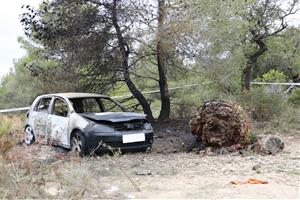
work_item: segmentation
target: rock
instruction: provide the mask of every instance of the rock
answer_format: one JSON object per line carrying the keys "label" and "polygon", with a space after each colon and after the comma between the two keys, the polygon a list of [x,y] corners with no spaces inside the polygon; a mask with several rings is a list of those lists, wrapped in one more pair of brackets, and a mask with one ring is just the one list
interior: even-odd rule
{"label": "rock", "polygon": [[213,150],[214,152],[214,153],[222,155],[228,154],[230,152],[226,149],[228,148],[221,147],[223,148],[218,148]]}
{"label": "rock", "polygon": [[270,154],[275,155],[281,151],[282,151],[284,147],[284,143],[281,139],[280,137],[273,135],[267,135],[263,136],[256,141],[253,148],[255,152],[263,155],[267,155]]}
{"label": "rock", "polygon": [[253,166],[252,169],[253,170],[257,172],[255,173],[261,173],[261,166],[257,164]]}
{"label": "rock", "polygon": [[60,183],[54,182],[49,182],[45,184],[44,189],[46,193],[47,194],[51,196],[56,196],[60,193],[61,189],[60,191],[61,186]]}
{"label": "rock", "polygon": [[174,149],[173,148],[172,153],[178,153],[179,152],[178,149]]}
{"label": "rock", "polygon": [[136,171],[136,175],[142,176],[151,175],[152,175],[152,172],[149,170],[138,170],[140,171]]}

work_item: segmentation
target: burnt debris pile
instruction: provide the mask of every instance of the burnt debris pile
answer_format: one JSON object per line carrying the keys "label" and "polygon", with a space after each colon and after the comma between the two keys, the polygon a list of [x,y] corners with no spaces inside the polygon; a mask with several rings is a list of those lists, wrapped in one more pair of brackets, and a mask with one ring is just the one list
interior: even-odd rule
{"label": "burnt debris pile", "polygon": [[237,104],[233,102],[220,100],[215,100],[211,101],[208,101],[198,110],[196,115],[190,120],[190,124],[191,132],[198,137],[198,140],[204,143],[208,146],[221,147],[226,147],[234,145],[240,145],[244,146],[249,144],[250,138],[250,123],[246,114],[244,110]]}

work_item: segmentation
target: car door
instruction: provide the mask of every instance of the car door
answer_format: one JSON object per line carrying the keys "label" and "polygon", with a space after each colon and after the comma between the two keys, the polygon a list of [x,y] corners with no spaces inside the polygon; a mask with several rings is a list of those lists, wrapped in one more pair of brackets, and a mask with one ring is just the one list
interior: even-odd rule
{"label": "car door", "polygon": [[34,110],[32,118],[33,118],[34,124],[33,130],[38,137],[45,138],[47,133],[47,119],[50,105],[52,97],[45,97],[41,98],[37,106]]}
{"label": "car door", "polygon": [[69,112],[69,108],[67,102],[62,98],[56,97],[52,106],[50,114],[48,115],[47,126],[48,132],[50,136],[50,141],[51,143],[67,147],[69,145],[68,138]]}

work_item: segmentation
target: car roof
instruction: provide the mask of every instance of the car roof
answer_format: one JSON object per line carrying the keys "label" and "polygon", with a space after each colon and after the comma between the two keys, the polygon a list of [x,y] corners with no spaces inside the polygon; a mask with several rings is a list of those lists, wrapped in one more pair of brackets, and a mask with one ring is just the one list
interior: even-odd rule
{"label": "car roof", "polygon": [[57,96],[65,98],[77,98],[92,97],[103,97],[107,98],[109,97],[104,95],[92,93],[55,93],[53,94],[47,94],[39,96],[41,97],[48,97]]}

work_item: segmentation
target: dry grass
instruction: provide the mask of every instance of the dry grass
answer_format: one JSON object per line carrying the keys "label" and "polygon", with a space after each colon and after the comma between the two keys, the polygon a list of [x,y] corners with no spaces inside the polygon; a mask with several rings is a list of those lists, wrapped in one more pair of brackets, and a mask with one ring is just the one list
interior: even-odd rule
{"label": "dry grass", "polygon": [[[0,183],[1,181],[0,190],[0,197],[5,198],[12,198],[18,196],[21,198],[25,198],[26,194],[25,190],[27,183],[22,183],[23,179],[20,175],[17,164],[10,159],[9,152],[12,148],[16,146],[16,144],[22,141],[23,135],[23,120],[21,116],[15,115],[0,115]],[[21,195],[24,194],[25,196]]]}
{"label": "dry grass", "polygon": [[10,116],[6,115],[0,115],[0,151],[3,157],[4,156],[5,156],[10,149],[23,139],[23,120],[21,116],[15,115]]}
{"label": "dry grass", "polygon": [[[55,147],[38,144],[28,147],[24,145],[16,145],[22,138],[22,130],[23,120],[15,116],[0,116],[2,127],[9,127],[0,138],[0,199],[31,198],[69,198],[67,199],[92,198],[128,199],[130,194],[138,195],[136,197],[143,197],[143,191],[147,197],[147,191],[154,195],[157,190],[163,192],[169,192],[168,188],[161,189],[168,186],[168,184],[159,185],[162,180],[168,181],[174,179],[181,174],[187,173],[186,167],[192,159],[194,163],[189,167],[192,169],[205,159],[209,160],[215,157],[206,157],[199,161],[199,155],[193,154],[161,154],[154,151],[150,154],[137,154],[121,156],[108,156],[80,158],[60,149]],[[282,126],[286,126],[286,130],[290,126],[298,123],[293,121],[299,115],[299,110],[289,110],[283,120],[278,117]],[[142,177],[136,175],[136,171],[150,169],[154,175]],[[168,144],[169,140],[166,136],[172,133],[163,132],[164,138],[155,140],[164,140],[164,144]],[[168,124],[163,130],[171,130],[174,134],[174,124]],[[214,163],[218,163],[223,166],[223,163],[219,159],[224,159],[221,157],[217,157]],[[181,128],[177,127],[180,134],[184,134],[185,128]],[[137,191],[134,185],[131,180],[140,188],[141,192]],[[240,160],[236,156],[231,159],[236,159],[238,164]],[[199,172],[195,171],[194,177],[198,177]],[[264,131],[266,127],[257,129],[257,130]],[[156,180],[155,184],[148,186],[154,180]],[[4,120],[9,124],[3,124]],[[294,159],[286,159],[291,162]],[[285,159],[286,154],[281,157]],[[181,180],[186,176],[182,175]],[[181,159],[187,157],[185,161]],[[287,156],[293,157],[293,154]],[[176,184],[172,182],[171,186]],[[153,186],[155,190],[151,191]]]}
{"label": "dry grass", "polygon": [[[81,198],[110,198],[113,196],[108,196],[103,193],[104,187],[99,182],[101,178],[104,174],[112,175],[115,172],[108,173],[101,165],[96,167],[100,163],[95,164],[93,156],[88,158],[80,158],[67,152],[57,152],[57,148],[40,144],[38,143],[29,147],[21,143],[23,139],[23,121],[22,117],[15,115],[10,116],[1,114],[0,119],[0,194],[0,199],[22,198],[47,198],[51,197],[76,199]],[[121,198],[117,192],[113,198]],[[117,165],[115,168],[118,169]]]}

